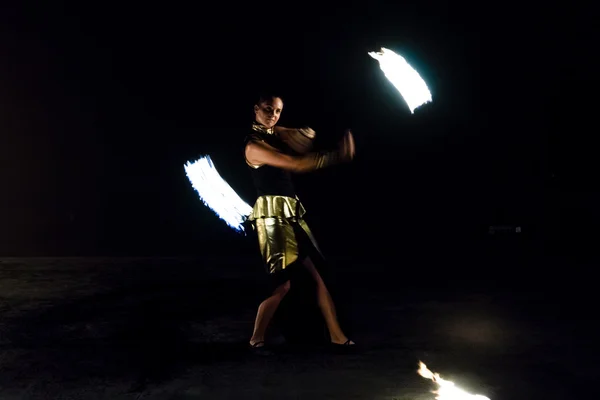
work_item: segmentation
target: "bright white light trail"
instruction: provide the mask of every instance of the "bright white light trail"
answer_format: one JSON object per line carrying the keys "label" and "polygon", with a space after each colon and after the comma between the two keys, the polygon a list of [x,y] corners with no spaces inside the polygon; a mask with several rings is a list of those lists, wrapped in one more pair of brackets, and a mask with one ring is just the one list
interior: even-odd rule
{"label": "bright white light trail", "polygon": [[213,163],[210,156],[204,156],[193,162],[186,163],[184,167],[186,174],[192,185],[205,205],[212,210],[231,227],[237,231],[244,231],[244,222],[251,212],[253,208],[243,201],[224,179],[220,176]]}
{"label": "bright white light trail", "polygon": [[400,55],[386,48],[381,48],[381,52],[368,52],[370,56],[378,61],[381,69],[390,82],[394,85],[406,102],[412,114],[415,109],[424,104],[432,101],[432,96],[425,82],[416,70]]}

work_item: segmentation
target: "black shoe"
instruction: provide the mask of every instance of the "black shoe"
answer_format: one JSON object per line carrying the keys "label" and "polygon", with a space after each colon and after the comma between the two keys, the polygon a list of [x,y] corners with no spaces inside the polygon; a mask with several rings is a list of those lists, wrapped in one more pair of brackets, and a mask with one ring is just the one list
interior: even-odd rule
{"label": "black shoe", "polygon": [[252,354],[258,356],[271,356],[275,354],[267,348],[264,341],[260,341],[253,344],[250,344],[249,349]]}
{"label": "black shoe", "polygon": [[340,344],[331,342],[329,344],[329,349],[333,352],[339,354],[347,354],[354,353],[358,350],[358,346],[350,339],[349,339],[345,342]]}

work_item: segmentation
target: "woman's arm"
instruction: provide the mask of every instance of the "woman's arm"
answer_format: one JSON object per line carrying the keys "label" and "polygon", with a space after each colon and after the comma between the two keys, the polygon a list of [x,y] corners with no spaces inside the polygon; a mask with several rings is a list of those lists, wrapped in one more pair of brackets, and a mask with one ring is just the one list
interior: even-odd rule
{"label": "woman's arm", "polygon": [[248,163],[257,166],[267,165],[299,173],[307,172],[344,162],[352,160],[355,152],[353,136],[350,131],[347,131],[338,149],[330,152],[312,152],[304,155],[296,156],[284,154],[263,141],[249,141],[246,146],[245,151],[245,156]]}
{"label": "woman's arm", "polygon": [[316,132],[311,128],[310,127],[298,128],[291,128],[283,127],[278,125],[274,127],[274,129],[276,133],[282,135],[287,135],[295,133],[299,133],[308,138],[312,140],[314,140],[316,136]]}
{"label": "woman's arm", "polygon": [[297,128],[288,128],[279,126],[275,126],[275,132],[289,148],[300,154],[305,154],[312,150],[316,133],[314,130],[308,127],[296,129]]}

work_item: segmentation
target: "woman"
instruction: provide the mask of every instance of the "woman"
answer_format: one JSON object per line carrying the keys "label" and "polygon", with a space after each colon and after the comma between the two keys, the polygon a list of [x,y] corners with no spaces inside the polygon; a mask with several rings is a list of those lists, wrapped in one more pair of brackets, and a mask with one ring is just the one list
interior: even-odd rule
{"label": "woman", "polygon": [[283,102],[281,97],[269,95],[260,97],[258,103],[254,106],[255,118],[251,132],[246,139],[245,154],[246,161],[251,170],[258,196],[249,219],[257,232],[261,254],[267,270],[274,282],[275,289],[271,295],[259,305],[253,333],[249,343],[252,349],[265,347],[265,332],[279,305],[290,288],[292,274],[296,268],[306,268],[316,283],[318,305],[323,315],[333,345],[350,346],[355,344],[343,332],[337,319],[334,303],[324,282],[311,259],[311,252],[319,252],[318,247],[303,217],[305,210],[296,195],[291,177],[292,173],[303,173],[352,160],[355,152],[354,141],[351,131],[347,131],[338,149],[330,152],[310,152],[315,135],[312,129],[294,129],[275,127],[283,111]]}

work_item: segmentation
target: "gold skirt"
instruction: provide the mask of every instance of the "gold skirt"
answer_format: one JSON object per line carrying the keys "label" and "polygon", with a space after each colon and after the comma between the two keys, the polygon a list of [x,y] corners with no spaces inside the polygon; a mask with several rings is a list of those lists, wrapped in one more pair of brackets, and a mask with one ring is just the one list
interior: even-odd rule
{"label": "gold skirt", "polygon": [[306,211],[298,199],[284,196],[277,196],[267,195],[258,198],[248,219],[257,233],[260,251],[268,274],[274,274],[284,270],[301,257],[302,250],[299,245],[298,229],[302,230],[310,240],[316,251],[320,253],[318,246],[307,224],[302,218]]}

